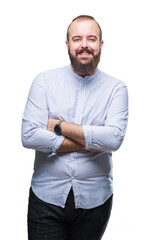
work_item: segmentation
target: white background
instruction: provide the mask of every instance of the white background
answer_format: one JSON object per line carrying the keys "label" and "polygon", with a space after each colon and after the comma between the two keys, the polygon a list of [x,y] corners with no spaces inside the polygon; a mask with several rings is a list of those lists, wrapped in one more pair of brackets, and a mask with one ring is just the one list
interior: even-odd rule
{"label": "white background", "polygon": [[129,92],[129,100],[130,112],[129,123],[126,137],[122,146],[113,156],[114,168],[114,203],[112,213],[108,227],[102,240],[142,240],[150,240],[149,228],[150,220],[150,168],[149,145],[150,123],[149,104],[150,100],[149,87],[150,76],[149,69],[150,44],[149,25],[150,21],[148,0],[92,0],[73,0],[54,1],[46,0],[6,0],[0,2],[0,106],[1,115],[0,120],[0,145],[1,149],[0,170],[0,238],[4,240],[12,239],[19,240],[27,240],[26,216],[27,212],[28,194],[32,172],[34,159],[34,151],[23,148],[21,144],[21,119],[30,86],[35,76],[40,72],[45,70],[70,64],[65,44],[66,31],[67,27],[73,18],[81,14],[86,14],[93,15],[100,24],[103,31],[104,46],[99,67],[103,71],[122,80],[127,84]]}

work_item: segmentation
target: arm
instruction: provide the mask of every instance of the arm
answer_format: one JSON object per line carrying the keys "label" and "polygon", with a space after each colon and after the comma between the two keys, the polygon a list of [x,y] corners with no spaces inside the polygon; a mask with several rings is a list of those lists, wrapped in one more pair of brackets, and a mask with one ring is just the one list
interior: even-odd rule
{"label": "arm", "polygon": [[64,136],[58,136],[52,132],[46,130],[48,115],[47,99],[46,95],[46,91],[45,80],[42,74],[39,74],[35,79],[32,84],[27,101],[23,115],[22,124],[22,142],[23,146],[29,148],[44,152],[50,153],[51,152],[56,152],[56,151],[60,146],[64,140]]}
{"label": "arm", "polygon": [[[80,125],[67,122],[63,121],[61,124],[61,130],[62,128],[61,134],[69,139],[70,139],[75,142],[85,147],[85,140],[83,131],[83,127]],[[48,130],[52,132],[54,132],[54,128],[57,123],[60,120],[58,119],[48,119],[47,127],[47,131]]]}
{"label": "arm", "polygon": [[47,127],[48,113],[46,90],[45,80],[42,74],[39,74],[34,80],[31,87],[25,108],[23,115],[22,122],[22,143],[24,147],[40,151],[49,153],[52,152],[73,152],[86,150],[84,146],[72,140],[61,135],[62,136],[58,136],[52,131],[48,131]]}
{"label": "arm", "polygon": [[86,150],[84,146],[79,144],[79,143],[76,142],[68,138],[65,138],[63,142],[59,148],[58,148],[56,152],[66,153],[73,152],[83,151]]}
{"label": "arm", "polygon": [[[74,124],[63,121],[61,124],[62,134],[65,138],[62,144],[58,149],[57,152],[72,152],[83,151],[87,150],[85,147],[85,140],[82,127],[81,125]],[[48,119],[47,128],[48,131],[54,132],[54,128],[56,124],[59,120],[60,119]],[[88,149],[88,151],[95,152],[101,152],[98,150]]]}
{"label": "arm", "polygon": [[[112,100],[111,104],[107,113],[106,121],[104,126],[98,126],[86,125],[82,126],[77,124],[65,122],[62,122],[61,126],[62,130],[62,135],[80,144],[86,148],[87,150],[94,151],[113,151],[117,150],[120,146],[124,138],[126,129],[128,114],[128,99],[127,90],[125,86],[122,86],[124,87],[120,87],[116,92],[115,95]],[[48,122],[47,129],[51,131],[53,131],[55,125],[58,121],[58,119],[49,119]]]}
{"label": "arm", "polygon": [[128,94],[126,86],[122,84],[116,91],[112,98],[111,103],[107,112],[106,118],[104,126],[83,126],[83,129],[86,141],[86,149],[92,148],[93,149],[98,149],[103,151],[107,151],[109,152],[118,150],[122,143],[125,136],[128,118]]}

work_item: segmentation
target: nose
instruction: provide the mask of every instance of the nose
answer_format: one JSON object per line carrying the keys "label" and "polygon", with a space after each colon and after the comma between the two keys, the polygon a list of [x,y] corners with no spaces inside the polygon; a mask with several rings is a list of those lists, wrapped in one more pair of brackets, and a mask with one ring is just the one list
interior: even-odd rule
{"label": "nose", "polygon": [[86,38],[83,38],[81,43],[81,47],[84,48],[88,48],[88,42]]}

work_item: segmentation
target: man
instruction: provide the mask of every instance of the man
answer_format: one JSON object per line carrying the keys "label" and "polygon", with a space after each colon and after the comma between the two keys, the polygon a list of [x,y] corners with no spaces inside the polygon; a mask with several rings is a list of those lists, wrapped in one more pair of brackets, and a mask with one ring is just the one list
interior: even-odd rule
{"label": "man", "polygon": [[100,60],[101,50],[103,46],[102,36],[102,32],[100,27],[93,17],[82,15],[73,20],[68,28],[66,44],[71,63],[69,66],[53,70],[43,72],[36,77],[31,87],[23,116],[22,129],[22,141],[24,146],[36,150],[34,169],[30,190],[28,214],[28,230],[29,240],[94,240],[101,239],[107,225],[110,215],[112,204],[113,187],[112,184],[112,152],[119,148],[124,138],[127,123],[128,113],[127,89],[124,83],[100,71],[97,67]]}

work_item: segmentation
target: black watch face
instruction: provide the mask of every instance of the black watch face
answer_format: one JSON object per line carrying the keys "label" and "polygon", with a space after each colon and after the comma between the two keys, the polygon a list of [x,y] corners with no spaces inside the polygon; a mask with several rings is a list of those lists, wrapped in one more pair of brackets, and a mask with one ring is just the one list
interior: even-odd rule
{"label": "black watch face", "polygon": [[58,135],[62,134],[61,133],[61,127],[58,125],[56,125],[54,129],[55,133]]}

